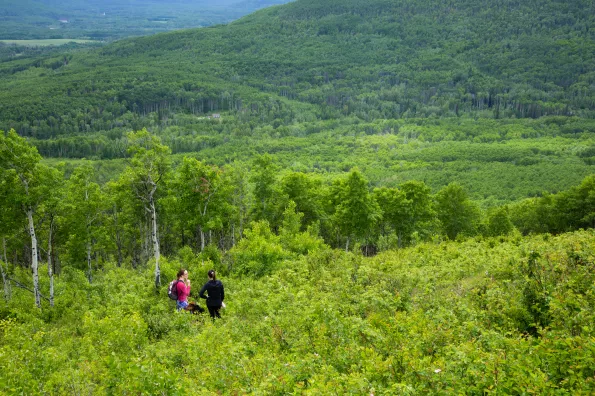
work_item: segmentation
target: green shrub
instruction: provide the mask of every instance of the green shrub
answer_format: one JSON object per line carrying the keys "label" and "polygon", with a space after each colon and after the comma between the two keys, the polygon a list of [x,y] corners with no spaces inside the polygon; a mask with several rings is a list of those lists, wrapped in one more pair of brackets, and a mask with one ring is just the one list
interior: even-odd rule
{"label": "green shrub", "polygon": [[245,238],[240,241],[235,247],[231,249],[230,254],[233,260],[233,272],[242,275],[246,275],[258,277],[269,274],[276,269],[287,254],[283,249],[280,242],[280,238],[271,232],[267,221],[260,221],[252,223],[250,228],[245,231]]}

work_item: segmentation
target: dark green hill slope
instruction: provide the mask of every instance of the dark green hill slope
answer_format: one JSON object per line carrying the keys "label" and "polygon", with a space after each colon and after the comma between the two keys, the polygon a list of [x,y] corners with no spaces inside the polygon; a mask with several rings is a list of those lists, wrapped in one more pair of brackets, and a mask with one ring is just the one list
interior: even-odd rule
{"label": "dark green hill slope", "polygon": [[57,135],[109,129],[124,122],[122,118],[128,112],[142,114],[154,112],[163,118],[175,112],[202,113],[212,111],[250,112],[262,119],[266,116],[287,123],[313,116],[332,118],[351,115],[366,119],[417,116],[447,117],[469,113],[489,117],[536,117],[553,114],[592,117],[595,113],[595,53],[593,3],[588,0],[570,2],[549,0],[519,2],[514,0],[486,1],[482,0],[432,1],[411,0],[329,1],[299,0],[293,3],[260,11],[229,25],[197,30],[190,30],[118,42],[99,50],[72,55],[32,61],[27,64],[10,62],[0,65],[0,89],[6,93],[0,100],[0,128],[16,127],[20,133],[45,138]]}

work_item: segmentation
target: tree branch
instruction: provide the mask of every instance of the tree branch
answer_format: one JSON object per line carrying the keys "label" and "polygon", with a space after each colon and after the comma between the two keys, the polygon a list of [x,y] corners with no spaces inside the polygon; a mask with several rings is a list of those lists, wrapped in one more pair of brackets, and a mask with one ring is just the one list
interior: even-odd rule
{"label": "tree branch", "polygon": [[[35,292],[19,282],[9,277],[6,278],[10,281],[11,281],[18,287],[31,292],[31,293],[35,294]],[[50,300],[46,297],[39,293],[40,297],[41,297],[49,302]]]}

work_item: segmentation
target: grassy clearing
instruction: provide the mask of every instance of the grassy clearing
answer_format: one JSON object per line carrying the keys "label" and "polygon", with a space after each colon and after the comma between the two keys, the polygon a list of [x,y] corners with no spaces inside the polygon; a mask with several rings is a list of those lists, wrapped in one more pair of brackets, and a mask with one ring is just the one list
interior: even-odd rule
{"label": "grassy clearing", "polygon": [[53,45],[57,46],[67,44],[73,42],[81,44],[90,43],[96,42],[92,40],[65,39],[42,39],[40,40],[0,40],[3,44],[14,44],[22,46],[28,46],[32,47],[37,46],[48,46]]}

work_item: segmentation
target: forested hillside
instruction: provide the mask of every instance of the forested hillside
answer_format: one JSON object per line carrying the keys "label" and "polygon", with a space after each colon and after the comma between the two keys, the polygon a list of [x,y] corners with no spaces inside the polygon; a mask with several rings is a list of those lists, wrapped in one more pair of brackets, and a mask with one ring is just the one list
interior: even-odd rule
{"label": "forested hillside", "polygon": [[[122,40],[97,48],[0,48],[0,269],[4,298],[0,300],[0,393],[17,394],[492,394],[594,394],[595,242],[595,10],[592,0],[496,0],[298,0],[285,5],[264,9],[227,25]],[[193,301],[209,269],[215,269],[226,286],[226,307],[221,321],[177,312],[165,289],[181,267],[190,271]],[[270,1],[247,0],[237,7],[257,7]]]}
{"label": "forested hillside", "polygon": [[[473,197],[490,205],[569,188],[593,172],[594,57],[592,1],[567,2],[544,0],[530,2],[469,0],[453,2],[433,1],[298,1],[284,6],[266,9],[226,26],[177,32],[115,43],[101,49],[28,56],[0,64],[0,86],[5,93],[0,100],[0,124],[5,131],[14,127],[21,136],[29,137],[45,157],[104,159],[125,157],[126,132],[145,128],[158,135],[176,153],[199,152],[199,158],[218,165],[250,159],[253,154],[271,153],[280,165],[297,171],[338,174],[357,165],[375,186],[394,185],[409,180],[424,180],[436,191],[454,180],[466,185]],[[218,121],[205,118],[214,113],[223,114]]]}
{"label": "forested hillside", "polygon": [[537,0],[528,2],[469,0],[452,2],[407,0],[327,1],[301,0],[284,6],[262,10],[228,25],[205,29],[189,30],[131,40],[123,40],[102,49],[64,57],[53,57],[23,64],[18,61],[3,63],[1,88],[6,93],[0,102],[3,130],[13,127],[22,135],[49,138],[59,135],[105,130],[130,122],[132,116],[153,113],[161,119],[182,112],[197,114],[219,111],[276,119],[285,125],[306,120],[310,117],[333,118],[349,115],[364,119],[413,117],[444,117],[470,114],[486,117],[536,117],[547,115],[593,116],[594,52],[593,5],[590,0],[572,1]]}

